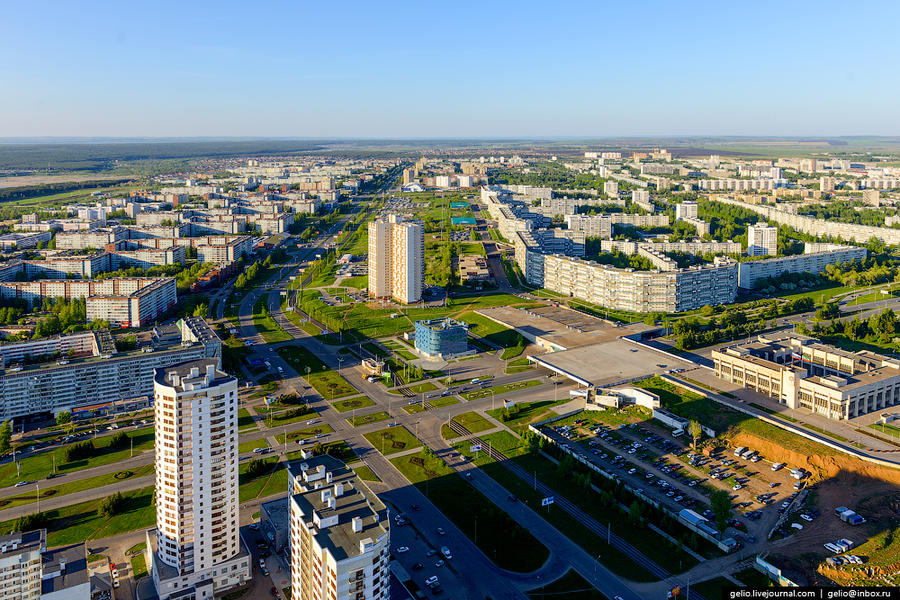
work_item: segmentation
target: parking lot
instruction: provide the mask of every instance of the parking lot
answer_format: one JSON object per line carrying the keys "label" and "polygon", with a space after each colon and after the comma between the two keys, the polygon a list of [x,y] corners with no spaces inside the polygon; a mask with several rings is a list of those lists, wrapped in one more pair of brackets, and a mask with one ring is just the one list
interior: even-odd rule
{"label": "parking lot", "polygon": [[[733,530],[727,533],[744,544],[753,544],[762,539],[796,494],[807,474],[802,474],[799,481],[788,465],[772,463],[750,449],[743,449],[743,456],[736,456],[732,448],[708,445],[701,451],[692,451],[687,440],[674,437],[663,427],[652,421],[622,422],[622,417],[605,419],[618,424],[603,423],[604,413],[585,412],[542,428],[544,432],[560,444],[578,452],[591,463],[625,482],[638,493],[663,505],[675,513],[687,507],[712,520],[713,516],[709,506],[709,494],[716,489],[727,490],[732,498],[736,516],[729,522]],[[805,519],[799,513],[791,517],[802,523]]]}

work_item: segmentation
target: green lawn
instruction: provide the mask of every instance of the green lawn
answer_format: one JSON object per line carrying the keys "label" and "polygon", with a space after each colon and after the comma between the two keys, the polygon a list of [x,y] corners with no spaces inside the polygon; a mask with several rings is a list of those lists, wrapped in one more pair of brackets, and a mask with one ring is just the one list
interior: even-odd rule
{"label": "green lawn", "polygon": [[359,478],[365,481],[380,482],[381,480],[371,469],[371,468],[364,464],[357,466],[353,467],[354,472],[356,473]]}
{"label": "green lawn", "polygon": [[472,433],[476,433],[495,427],[492,423],[476,412],[470,411],[454,416],[452,420],[463,426]]}
{"label": "green lawn", "polygon": [[240,408],[238,412],[238,428],[239,432],[256,430],[258,427],[248,410],[244,408]]}
{"label": "green lawn", "polygon": [[422,404],[418,402],[414,404],[407,404],[403,406],[403,409],[410,414],[414,414],[422,412],[426,410],[422,405]]}
{"label": "green lawn", "polygon": [[293,338],[281,328],[270,314],[267,308],[268,294],[263,294],[257,301],[254,306],[253,313],[253,324],[266,343],[274,343],[288,341]]}
{"label": "green lawn", "polygon": [[392,459],[392,464],[423,492],[435,506],[469,537],[499,567],[517,572],[528,572],[538,569],[547,559],[549,552],[531,533],[514,521],[500,508],[463,480],[441,459],[430,453],[422,452]]}
{"label": "green lawn", "polygon": [[[287,491],[287,478],[286,471],[282,463],[278,463],[277,458],[273,458],[263,459],[265,463],[269,466],[269,470],[258,476],[251,478],[246,471],[250,461],[243,462],[239,468],[239,498],[240,502],[245,502],[258,497],[263,497],[262,491],[271,485],[280,486],[280,490]],[[275,478],[276,482],[270,485],[270,480]]]}
{"label": "green lawn", "polygon": [[319,423],[294,431],[289,431],[285,434],[277,434],[275,437],[279,444],[285,443],[285,435],[288,442],[291,441],[310,438],[323,433],[332,433],[334,430],[328,423]]}
{"label": "green lawn", "polygon": [[[136,477],[142,477],[154,474],[154,465],[144,465],[131,470],[123,470],[116,473],[75,480],[65,483],[65,477],[44,482],[40,482],[40,497],[45,500],[49,498],[61,496],[123,482]],[[0,509],[6,509],[36,502],[36,489],[34,485],[29,485],[16,494],[0,499]]]}
{"label": "green lawn", "polygon": [[389,391],[393,394],[403,394],[403,392],[407,392],[415,394],[418,394],[436,390],[437,386],[430,382],[425,382],[416,384],[402,388],[399,388]]}
{"label": "green lawn", "polygon": [[347,418],[348,422],[355,427],[371,424],[390,419],[390,415],[385,411],[380,411],[376,412]]}
{"label": "green lawn", "polygon": [[[555,406],[569,401],[565,399],[560,401],[540,401],[520,403],[517,404],[506,412],[501,408],[485,411],[495,419],[503,423],[508,427],[521,435],[528,427],[530,423],[543,420],[555,414],[551,409]],[[502,420],[505,414],[509,415],[506,421]]]}
{"label": "green lawn", "polygon": [[[64,474],[83,469],[119,462],[131,456],[131,446],[126,446],[122,449],[109,448],[113,435],[104,435],[93,440],[96,451],[95,455],[88,459],[65,462],[65,448],[59,448],[47,451],[19,460],[19,474],[17,474],[16,464],[12,462],[0,466],[0,487],[10,486],[21,480],[41,480],[50,474],[55,461],[56,473]],[[133,448],[135,455],[143,451],[153,449],[154,431],[152,425],[126,433],[133,441]]]}
{"label": "green lawn", "polygon": [[244,441],[239,443],[238,448],[239,454],[250,452],[259,447],[264,448],[269,448],[269,442],[264,438],[261,439]]}
{"label": "green lawn", "polygon": [[[329,400],[343,397],[358,393],[355,388],[339,374],[330,369],[309,351],[300,346],[283,346],[276,351],[286,361],[302,376],[306,378],[309,383],[320,395]],[[310,369],[308,374],[306,368]]]}
{"label": "green lawn", "polygon": [[383,429],[365,434],[364,436],[375,448],[385,456],[399,452],[422,446],[421,442],[403,426],[397,426]]}
{"label": "green lawn", "polygon": [[148,575],[148,571],[146,565],[145,557],[143,553],[140,553],[135,555],[131,558],[132,576],[135,582],[141,578]]}
{"label": "green lawn", "polygon": [[[606,596],[594,587],[573,569],[568,571],[565,575],[549,584],[543,585],[528,592],[528,596],[535,600],[546,600],[556,598],[568,600],[610,600]],[[713,599],[716,596],[708,596]]]}
{"label": "green lawn", "polygon": [[446,396],[433,399],[425,402],[435,408],[440,408],[440,407],[453,405],[459,403],[459,400],[452,396]]}
{"label": "green lawn", "polygon": [[538,379],[524,381],[500,385],[464,393],[461,396],[467,400],[472,400],[489,397],[493,394],[498,395],[516,390],[526,389],[530,387],[541,385],[546,382]]}
{"label": "green lawn", "polygon": [[[110,518],[99,515],[99,508],[104,499],[98,499],[43,512],[48,518],[47,528],[48,532],[47,546],[52,547],[79,543],[90,540],[113,536],[121,533],[150,528],[156,524],[156,511],[152,501],[154,487],[150,486],[142,489],[123,493],[126,503],[123,512]],[[15,520],[0,522],[0,535],[11,533],[15,524]]]}
{"label": "green lawn", "polygon": [[365,396],[359,396],[354,398],[343,399],[333,403],[332,407],[340,413],[347,412],[356,409],[360,409],[376,405],[372,400]]}
{"label": "green lawn", "polygon": [[[514,458],[524,454],[527,450],[522,439],[507,431],[500,431],[479,437],[484,443],[502,453],[508,458]],[[453,444],[455,449],[468,458],[474,460],[476,453],[469,450],[474,443],[471,439]],[[492,462],[489,456],[484,457],[486,448],[476,454],[478,454],[477,464],[481,466]]]}
{"label": "green lawn", "polygon": [[517,358],[508,362],[504,372],[507,374],[514,374],[526,371],[534,368],[534,363],[531,363],[525,356],[520,358]]}
{"label": "green lawn", "polygon": [[268,415],[264,414],[266,424],[270,427],[276,427],[302,421],[308,420],[316,414],[314,410],[304,407],[295,407],[293,408],[283,409],[276,412],[274,411]]}
{"label": "green lawn", "polygon": [[468,311],[459,315],[458,319],[469,324],[469,332],[498,346],[504,348],[514,347],[518,345],[524,346],[528,343],[520,334],[513,329],[504,326],[474,312]]}

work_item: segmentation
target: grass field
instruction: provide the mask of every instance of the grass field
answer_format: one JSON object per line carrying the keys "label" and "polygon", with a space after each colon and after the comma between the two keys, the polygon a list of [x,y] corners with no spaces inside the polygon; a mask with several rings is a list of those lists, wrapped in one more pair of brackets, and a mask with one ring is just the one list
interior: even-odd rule
{"label": "grass field", "polygon": [[[152,502],[153,486],[122,493],[126,500],[124,510],[118,515],[108,518],[99,514],[99,508],[104,499],[93,500],[43,512],[48,518],[47,528],[48,532],[47,547],[79,543],[89,540],[107,537],[130,531],[150,528],[156,524],[156,510]],[[15,520],[0,522],[0,535],[11,533],[15,524]]]}
{"label": "grass field", "polygon": [[489,421],[476,412],[471,411],[456,415],[451,419],[467,429],[472,433],[477,433],[494,427],[494,425]]}
{"label": "grass field", "polygon": [[[283,346],[276,351],[285,360],[302,376],[306,378],[309,383],[320,395],[329,400],[351,395],[357,393],[356,389],[339,374],[331,370],[314,355],[301,346]],[[305,370],[309,367],[309,373]]]}
{"label": "grass field", "polygon": [[381,480],[371,469],[371,468],[364,464],[352,467],[354,471],[360,479],[365,481],[376,482],[380,482]]}
{"label": "grass field", "polygon": [[[87,468],[116,463],[131,457],[131,449],[129,445],[121,449],[111,448],[112,435],[105,435],[93,440],[96,451],[94,456],[88,459],[65,462],[65,447],[39,453],[19,460],[19,474],[13,461],[0,466],[0,487],[13,486],[17,481],[45,479],[51,472],[55,461],[56,473],[64,474]],[[153,449],[154,430],[152,426],[128,432],[128,436],[132,438],[134,454]]]}
{"label": "grass field", "polygon": [[503,412],[502,408],[485,411],[492,417],[502,422],[508,427],[521,435],[528,427],[530,423],[542,420],[554,414],[551,410],[553,406],[567,402],[568,399],[560,401],[541,401],[521,403],[516,404],[517,412],[506,421],[502,421],[501,416]]}
{"label": "grass field", "polygon": [[143,553],[138,553],[131,558],[132,576],[135,582],[139,579],[148,575],[145,557]]}
{"label": "grass field", "polygon": [[267,307],[268,295],[264,293],[257,301],[254,306],[253,313],[253,324],[266,343],[276,343],[292,340],[291,336],[281,328],[270,314]]}
{"label": "grass field", "polygon": [[436,390],[437,386],[430,382],[424,382],[422,383],[416,384],[402,388],[398,388],[390,391],[393,394],[401,394],[405,391],[415,394],[423,393]]}
{"label": "grass field", "polygon": [[301,439],[307,439],[322,434],[332,433],[334,430],[328,423],[318,423],[301,429],[276,435],[275,439],[281,444],[285,443],[285,436],[288,442]]}
{"label": "grass field", "polygon": [[403,426],[390,427],[365,434],[364,437],[380,452],[386,456],[399,452],[422,446],[421,442]]}
{"label": "grass field", "polygon": [[499,324],[483,316],[470,311],[460,314],[458,319],[469,324],[469,332],[492,343],[497,346],[504,348],[514,347],[518,345],[524,346],[528,343],[519,333],[512,329]]}
{"label": "grass field", "polygon": [[469,537],[499,567],[517,572],[530,572],[540,567],[545,561],[549,554],[546,548],[524,528],[514,521],[503,511],[462,479],[439,458],[429,453],[421,452],[415,454],[391,459],[392,464],[423,492],[435,506]]}
{"label": "grass field", "polygon": [[390,419],[390,415],[385,411],[380,411],[376,412],[347,418],[348,422],[355,427],[371,424]]}
{"label": "grass field", "polygon": [[360,396],[353,398],[349,398],[337,401],[332,404],[333,408],[339,412],[347,412],[356,409],[365,408],[376,405],[372,400],[365,396]]}
{"label": "grass field", "polygon": [[238,429],[240,432],[256,430],[258,427],[252,417],[248,410],[244,408],[240,408],[238,412]]}
{"label": "grass field", "polygon": [[546,600],[554,598],[569,600],[610,600],[574,570],[570,570],[557,580],[529,591],[528,596],[534,600]]}
{"label": "grass field", "polygon": [[265,448],[269,448],[269,442],[264,438],[261,439],[244,441],[239,443],[238,448],[239,454],[250,452],[259,447]]}
{"label": "grass field", "polygon": [[494,386],[461,394],[467,400],[473,400],[488,397],[492,395],[500,395],[512,391],[524,389],[545,383],[539,379],[533,379],[524,381]]}
{"label": "grass field", "polygon": [[434,408],[438,408],[446,406],[454,405],[459,403],[459,400],[450,395],[445,397],[441,397],[426,401],[426,403]]}
{"label": "grass field", "polygon": [[[93,489],[126,481],[135,477],[142,477],[154,474],[154,465],[143,465],[132,470],[124,470],[117,473],[97,476],[73,481],[69,483],[65,483],[65,478],[51,480],[45,484],[40,482],[42,486],[40,492],[41,499],[53,498],[87,490]],[[6,509],[36,502],[37,490],[33,484],[22,488],[18,493],[0,499],[0,509]]]}

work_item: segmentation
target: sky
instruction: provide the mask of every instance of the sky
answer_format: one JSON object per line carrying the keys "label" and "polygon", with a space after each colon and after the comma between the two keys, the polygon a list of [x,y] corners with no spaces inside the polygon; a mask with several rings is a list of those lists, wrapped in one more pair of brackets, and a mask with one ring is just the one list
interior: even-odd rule
{"label": "sky", "polygon": [[900,2],[716,1],[571,2],[466,0],[403,2],[218,1],[80,2],[6,2],[0,32],[0,136],[215,136],[351,138],[572,137],[695,135],[821,136],[854,135],[900,135],[900,49],[896,31]]}

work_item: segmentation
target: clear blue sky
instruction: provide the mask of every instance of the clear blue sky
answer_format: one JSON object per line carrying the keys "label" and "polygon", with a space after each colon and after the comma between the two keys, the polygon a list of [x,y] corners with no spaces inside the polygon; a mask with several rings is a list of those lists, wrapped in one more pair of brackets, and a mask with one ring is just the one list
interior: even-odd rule
{"label": "clear blue sky", "polygon": [[427,1],[412,2],[330,1],[239,2],[194,0],[139,2],[89,2],[7,2],[0,25],[0,136],[322,136],[331,137],[588,136],[730,134],[753,135],[900,135],[900,45],[897,41],[900,2],[687,2]]}

